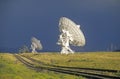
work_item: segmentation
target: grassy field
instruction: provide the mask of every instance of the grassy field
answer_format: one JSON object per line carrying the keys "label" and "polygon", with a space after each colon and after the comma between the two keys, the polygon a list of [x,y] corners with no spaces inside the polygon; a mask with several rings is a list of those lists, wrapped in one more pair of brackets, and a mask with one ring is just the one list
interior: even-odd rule
{"label": "grassy field", "polygon": [[[37,60],[44,62],[44,63],[57,65],[64,66],[76,67],[89,68],[107,69],[119,70],[120,72],[120,52],[89,52],[85,53],[78,53],[67,55],[62,55],[58,53],[42,53],[36,54],[28,53],[24,53],[24,55],[29,56]],[[28,68],[21,63],[22,62],[17,61],[15,57],[11,54],[7,53],[0,53],[0,79],[84,79],[84,78],[71,75],[61,74],[56,73],[52,72],[37,72]]]}
{"label": "grassy field", "polygon": [[2,54],[4,53],[0,53],[0,79],[84,79],[83,77],[79,77],[71,75],[63,74],[51,72],[44,71],[40,72],[37,72],[28,68],[20,62],[17,60],[16,59],[12,54],[6,53]]}
{"label": "grassy field", "polygon": [[105,69],[109,69],[120,70],[120,52],[90,52],[86,53],[78,53],[66,55],[62,55],[57,53],[41,53],[36,55],[35,53],[35,55],[31,54],[26,54],[24,55],[28,55],[33,58],[37,60],[41,61],[45,63],[57,65],[63,66],[67,66],[87,68],[94,68]]}

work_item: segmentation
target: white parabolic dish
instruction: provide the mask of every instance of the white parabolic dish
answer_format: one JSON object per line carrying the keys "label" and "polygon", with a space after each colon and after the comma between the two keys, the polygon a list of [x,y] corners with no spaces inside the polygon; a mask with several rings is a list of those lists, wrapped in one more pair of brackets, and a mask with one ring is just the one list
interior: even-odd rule
{"label": "white parabolic dish", "polygon": [[41,50],[43,48],[41,43],[40,40],[39,40],[34,37],[31,39],[31,43],[32,42],[37,46],[35,48],[39,50]]}
{"label": "white parabolic dish", "polygon": [[61,17],[59,23],[59,27],[60,31],[63,29],[68,30],[66,31],[70,31],[68,32],[72,35],[73,41],[70,41],[70,44],[74,46],[84,46],[85,44],[85,38],[83,33],[80,29],[80,25],[75,24],[73,21],[65,17]]}

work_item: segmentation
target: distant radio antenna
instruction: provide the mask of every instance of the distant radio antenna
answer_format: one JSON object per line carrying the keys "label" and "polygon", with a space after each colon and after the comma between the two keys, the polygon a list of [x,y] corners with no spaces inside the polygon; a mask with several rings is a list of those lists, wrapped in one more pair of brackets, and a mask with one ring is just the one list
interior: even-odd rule
{"label": "distant radio antenna", "polygon": [[112,42],[110,46],[110,51],[113,51],[114,49]]}
{"label": "distant radio antenna", "polygon": [[40,40],[36,39],[38,38],[32,37],[31,40],[32,45],[31,43],[32,54],[33,53],[37,53],[36,48],[38,50],[42,50],[42,48],[43,48],[41,43]]}
{"label": "distant radio antenna", "polygon": [[59,46],[60,44],[62,49],[61,50],[61,54],[65,54],[74,53],[74,51],[70,48],[69,44],[73,45],[74,46],[84,46],[85,44],[85,38],[82,31],[80,29],[80,25],[75,24],[74,22],[69,19],[65,17],[61,17],[59,23],[59,29],[61,33],[59,36],[59,39],[57,43]]}
{"label": "distant radio antenna", "polygon": [[112,51],[116,51],[117,49],[117,48],[112,42],[110,46],[110,49],[111,53]]}

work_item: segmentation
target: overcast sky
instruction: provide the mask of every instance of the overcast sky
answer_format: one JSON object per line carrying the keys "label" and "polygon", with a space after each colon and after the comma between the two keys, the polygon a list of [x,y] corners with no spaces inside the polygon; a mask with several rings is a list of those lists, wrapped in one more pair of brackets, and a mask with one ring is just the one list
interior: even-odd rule
{"label": "overcast sky", "polygon": [[43,46],[43,51],[60,51],[60,47],[56,43],[58,39],[59,31],[58,25],[59,19],[60,17],[64,16],[69,18],[79,25],[81,25],[81,29],[83,32],[85,36],[86,40],[86,45],[83,47],[72,47],[73,50],[78,51],[105,51],[110,48],[111,45],[113,45],[113,49],[120,49],[120,0],[0,0],[0,51],[2,52],[6,51],[8,52],[12,52],[13,50],[11,49],[16,49],[16,53],[18,49],[24,45],[27,45],[29,48],[31,44],[31,37],[35,37],[40,40]]}

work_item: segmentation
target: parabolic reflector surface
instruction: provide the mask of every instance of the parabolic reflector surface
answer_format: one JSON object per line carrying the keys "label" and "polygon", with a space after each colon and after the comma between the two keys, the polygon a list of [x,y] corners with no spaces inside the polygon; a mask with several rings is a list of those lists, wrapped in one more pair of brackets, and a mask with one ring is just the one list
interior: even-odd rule
{"label": "parabolic reflector surface", "polygon": [[43,48],[41,43],[40,40],[39,40],[34,37],[31,39],[31,43],[32,42],[38,47],[35,47],[36,49],[41,50]]}
{"label": "parabolic reflector surface", "polygon": [[70,31],[68,32],[72,35],[73,41],[70,41],[70,44],[74,46],[84,46],[85,44],[85,38],[83,33],[80,29],[80,25],[75,24],[73,21],[65,17],[61,17],[59,23],[59,27],[60,31],[63,29],[68,30],[66,31]]}

